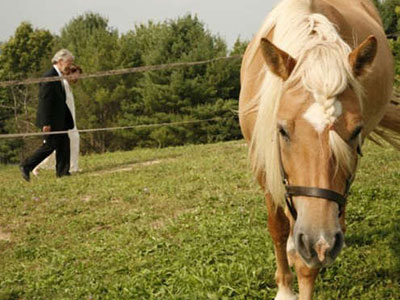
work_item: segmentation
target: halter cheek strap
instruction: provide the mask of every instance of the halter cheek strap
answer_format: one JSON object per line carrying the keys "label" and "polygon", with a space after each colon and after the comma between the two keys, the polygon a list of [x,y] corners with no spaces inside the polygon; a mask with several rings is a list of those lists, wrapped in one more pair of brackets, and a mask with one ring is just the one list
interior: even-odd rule
{"label": "halter cheek strap", "polygon": [[281,156],[279,137],[278,138],[278,149],[280,165],[280,169],[286,191],[285,198],[286,204],[292,216],[296,221],[297,217],[297,212],[294,206],[292,197],[297,196],[302,196],[316,198],[320,198],[328,200],[337,203],[339,207],[339,217],[343,214],[346,202],[352,182],[354,181],[354,175],[352,175],[346,180],[346,184],[345,191],[343,195],[332,190],[315,187],[295,186],[289,185],[288,177],[286,172],[285,172]]}

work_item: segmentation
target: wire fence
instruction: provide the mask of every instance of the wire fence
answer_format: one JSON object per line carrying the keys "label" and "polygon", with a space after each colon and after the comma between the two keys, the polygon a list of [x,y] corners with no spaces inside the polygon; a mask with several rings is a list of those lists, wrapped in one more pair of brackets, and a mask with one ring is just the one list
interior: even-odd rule
{"label": "wire fence", "polygon": [[[0,87],[6,88],[11,86],[28,85],[50,82],[61,81],[64,79],[81,79],[96,78],[121,75],[154,71],[172,69],[196,66],[208,64],[220,61],[237,60],[242,58],[242,55],[234,55],[236,56],[220,57],[214,59],[192,62],[183,62],[167,64],[145,66],[97,72],[89,74],[83,74],[68,76],[60,76],[40,78],[33,78],[21,80],[4,81],[0,82]],[[157,127],[188,124],[209,122],[223,119],[220,117],[215,118],[166,123],[152,124],[145,124],[128,126],[100,128],[86,129],[81,129],[77,131],[80,133],[123,130],[150,127]],[[20,133],[10,134],[0,134],[0,139],[23,138],[28,137],[49,135],[62,134],[68,133],[70,131],[54,131],[52,132]]]}
{"label": "wire fence", "polygon": [[[85,133],[107,131],[111,131],[131,129],[144,128],[156,127],[171,126],[193,124],[198,123],[202,123],[228,119],[221,117],[212,118],[200,120],[192,120],[176,122],[171,122],[152,124],[144,124],[128,126],[113,127],[101,128],[88,129],[74,130],[80,133]],[[62,134],[67,134],[72,130],[66,130],[64,131],[41,132],[33,133],[28,133],[6,134],[0,134],[0,139],[17,138],[21,138],[39,136],[55,135]]]}
{"label": "wire fence", "polygon": [[103,71],[89,74],[85,74],[64,76],[60,76],[41,78],[34,78],[22,80],[2,81],[0,83],[0,87],[5,87],[23,85],[28,85],[40,83],[60,81],[64,79],[78,79],[97,78],[111,76],[139,73],[162,70],[202,65],[220,61],[224,61],[237,59],[241,59],[242,57],[240,54],[235,56],[223,57],[207,60],[192,62],[185,62],[166,64],[156,65],[144,66],[129,68],[114,70]]}

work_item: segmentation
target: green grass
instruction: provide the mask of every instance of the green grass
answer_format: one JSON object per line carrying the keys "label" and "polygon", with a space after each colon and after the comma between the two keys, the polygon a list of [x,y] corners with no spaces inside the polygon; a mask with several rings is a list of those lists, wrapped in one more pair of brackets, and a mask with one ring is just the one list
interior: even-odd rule
{"label": "green grass", "polygon": [[[262,193],[252,179],[247,162],[247,148],[240,142],[161,149],[145,149],[129,152],[87,156],[81,158],[82,173],[61,179],[56,179],[53,171],[44,171],[29,183],[22,181],[17,166],[0,166],[0,299],[273,299],[276,293],[274,278],[275,266],[272,243],[267,230],[267,213]],[[390,149],[382,149],[368,143],[358,176],[353,186],[347,213],[346,247],[333,266],[322,271],[317,281],[315,299],[399,299],[400,289],[400,154]]]}

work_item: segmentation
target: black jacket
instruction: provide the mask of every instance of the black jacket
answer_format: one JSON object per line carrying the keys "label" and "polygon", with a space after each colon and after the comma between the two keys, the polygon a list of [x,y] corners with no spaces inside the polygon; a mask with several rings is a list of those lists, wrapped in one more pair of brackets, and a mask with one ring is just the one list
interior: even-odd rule
{"label": "black jacket", "polygon": [[[53,82],[40,83],[39,98],[39,103],[37,113],[36,125],[40,128],[50,125],[52,131],[58,131],[72,129],[74,126],[72,115],[66,103],[66,94],[61,81],[57,81]],[[42,77],[49,77],[58,76],[57,69],[53,68],[45,73]]]}

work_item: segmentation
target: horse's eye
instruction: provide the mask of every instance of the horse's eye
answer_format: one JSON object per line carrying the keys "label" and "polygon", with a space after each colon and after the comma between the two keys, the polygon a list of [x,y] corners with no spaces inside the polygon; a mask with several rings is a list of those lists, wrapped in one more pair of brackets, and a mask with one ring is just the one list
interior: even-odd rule
{"label": "horse's eye", "polygon": [[278,129],[279,133],[281,136],[282,137],[287,140],[289,140],[289,135],[288,133],[283,126],[278,126]]}
{"label": "horse's eye", "polygon": [[355,128],[355,129],[352,133],[349,139],[349,142],[352,143],[357,143],[357,152],[360,156],[364,156],[363,155],[361,148],[360,140],[358,140],[362,131],[363,127],[364,126],[360,125]]}
{"label": "horse's eye", "polygon": [[352,133],[350,137],[349,141],[354,141],[357,137],[358,139],[358,137],[362,131],[363,127],[361,124],[359,127],[358,125]]}

